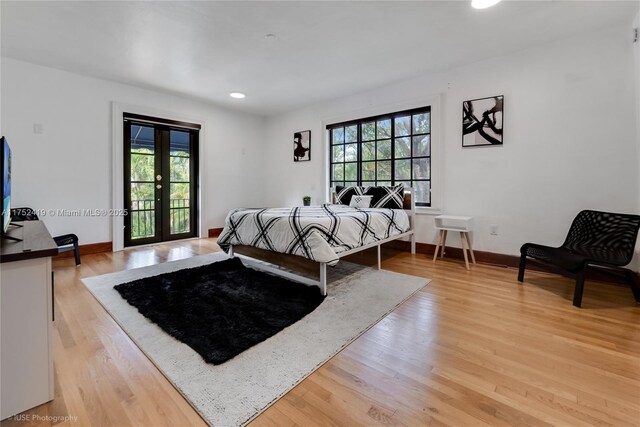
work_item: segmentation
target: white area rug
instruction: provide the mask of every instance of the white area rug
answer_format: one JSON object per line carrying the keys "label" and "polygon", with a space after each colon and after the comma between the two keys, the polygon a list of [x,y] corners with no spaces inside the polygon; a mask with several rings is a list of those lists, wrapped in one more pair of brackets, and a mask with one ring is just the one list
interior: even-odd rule
{"label": "white area rug", "polygon": [[385,271],[381,271],[341,261],[335,268],[328,268],[328,296],[316,310],[274,336],[251,348],[225,363],[217,366],[206,364],[198,353],[167,334],[127,303],[113,287],[118,284],[171,271],[197,266],[227,258],[223,252],[84,279],[83,282],[122,328],[193,406],[209,424],[217,426],[233,426],[246,424],[410,296],[427,284],[431,280]]}

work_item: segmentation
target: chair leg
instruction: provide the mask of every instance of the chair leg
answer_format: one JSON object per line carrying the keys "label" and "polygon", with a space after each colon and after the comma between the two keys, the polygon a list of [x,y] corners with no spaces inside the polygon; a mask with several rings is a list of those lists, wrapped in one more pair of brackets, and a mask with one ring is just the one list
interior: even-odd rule
{"label": "chair leg", "polygon": [[77,241],[75,241],[74,244],[74,250],[75,262],[76,266],[77,266],[81,264],[80,257],[80,252],[79,245]]}
{"label": "chair leg", "polygon": [[573,305],[577,307],[581,307],[582,300],[584,287],[584,282],[585,270],[584,268],[578,272],[576,276],[576,282],[573,301]]}
{"label": "chair leg", "polygon": [[640,303],[640,285],[637,280],[633,271],[629,270],[627,270],[627,275],[629,279],[632,292],[637,303]]}
{"label": "chair leg", "polygon": [[526,265],[526,255],[522,254],[521,257],[519,266],[518,279],[519,282],[523,282]]}

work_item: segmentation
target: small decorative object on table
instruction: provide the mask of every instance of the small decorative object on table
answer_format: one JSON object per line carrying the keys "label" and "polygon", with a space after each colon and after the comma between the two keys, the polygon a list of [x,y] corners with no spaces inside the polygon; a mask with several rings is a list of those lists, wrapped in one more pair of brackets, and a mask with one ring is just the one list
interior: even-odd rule
{"label": "small decorative object on table", "polygon": [[310,206],[311,201],[311,197],[309,196],[304,196],[303,199],[303,205],[306,206]]}

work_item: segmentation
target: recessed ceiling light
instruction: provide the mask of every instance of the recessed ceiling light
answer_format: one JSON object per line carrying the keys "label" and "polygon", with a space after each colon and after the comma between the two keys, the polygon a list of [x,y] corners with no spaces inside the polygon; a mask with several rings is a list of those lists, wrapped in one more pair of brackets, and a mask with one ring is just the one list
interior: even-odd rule
{"label": "recessed ceiling light", "polygon": [[502,0],[472,0],[471,5],[474,8],[479,9],[483,9],[488,8],[495,5],[501,1]]}
{"label": "recessed ceiling light", "polygon": [[232,98],[241,99],[246,97],[247,96],[243,93],[239,92],[233,92],[229,94]]}

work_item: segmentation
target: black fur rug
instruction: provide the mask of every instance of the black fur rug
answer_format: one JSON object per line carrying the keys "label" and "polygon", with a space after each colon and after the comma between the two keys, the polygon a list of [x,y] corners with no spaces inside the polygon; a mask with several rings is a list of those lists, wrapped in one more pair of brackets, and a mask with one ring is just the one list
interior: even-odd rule
{"label": "black fur rug", "polygon": [[118,285],[114,287],[129,304],[137,308],[139,312],[177,339],[188,345],[202,356],[207,363],[221,364],[299,320],[314,310],[324,299],[318,288],[304,285],[245,267],[239,259],[234,258],[207,265],[149,277]]}

